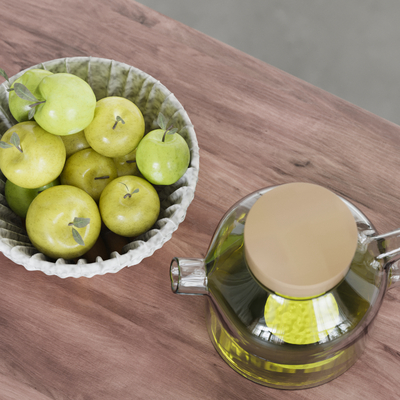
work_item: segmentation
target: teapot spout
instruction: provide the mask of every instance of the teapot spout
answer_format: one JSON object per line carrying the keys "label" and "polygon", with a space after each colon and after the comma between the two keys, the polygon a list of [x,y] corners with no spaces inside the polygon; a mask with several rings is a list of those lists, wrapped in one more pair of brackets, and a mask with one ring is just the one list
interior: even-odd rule
{"label": "teapot spout", "polygon": [[201,295],[208,294],[208,283],[204,259],[194,258],[176,258],[176,257],[171,260],[170,270],[171,288],[174,294]]}

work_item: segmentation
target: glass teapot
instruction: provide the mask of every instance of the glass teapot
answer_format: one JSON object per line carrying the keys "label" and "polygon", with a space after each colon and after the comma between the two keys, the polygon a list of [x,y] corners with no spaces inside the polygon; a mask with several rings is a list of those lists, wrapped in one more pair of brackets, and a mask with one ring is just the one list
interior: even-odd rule
{"label": "glass teapot", "polygon": [[232,206],[219,222],[205,259],[173,258],[170,268],[171,287],[174,294],[207,295],[207,327],[211,341],[219,354],[231,367],[245,377],[260,384],[281,389],[296,389],[313,387],[334,379],[352,366],[364,350],[367,337],[387,290],[399,285],[400,230],[377,236],[375,230],[365,215],[347,200],[320,186],[307,183],[290,183],[256,191]]}

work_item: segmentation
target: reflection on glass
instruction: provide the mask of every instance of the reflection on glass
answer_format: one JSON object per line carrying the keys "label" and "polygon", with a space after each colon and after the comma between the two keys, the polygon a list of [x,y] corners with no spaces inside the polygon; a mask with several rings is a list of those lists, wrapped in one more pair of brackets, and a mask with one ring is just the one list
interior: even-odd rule
{"label": "reflection on glass", "polygon": [[264,314],[266,328],[273,334],[287,343],[300,345],[326,341],[330,334],[341,321],[338,306],[332,294],[329,293],[313,299],[297,300],[290,299],[276,295],[269,296],[266,303]]}

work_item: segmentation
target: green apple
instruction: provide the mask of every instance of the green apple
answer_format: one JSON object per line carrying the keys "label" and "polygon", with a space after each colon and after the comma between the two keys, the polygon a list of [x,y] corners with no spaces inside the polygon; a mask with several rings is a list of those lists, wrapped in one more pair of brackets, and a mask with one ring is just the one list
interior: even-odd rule
{"label": "green apple", "polygon": [[140,172],[137,167],[136,160],[136,149],[131,152],[123,156],[113,158],[113,160],[116,166],[117,170],[118,176],[130,175],[141,176]]}
{"label": "green apple", "polygon": [[[26,100],[18,96],[15,90],[9,91],[9,108],[11,113],[15,119],[19,122],[28,121],[31,108],[32,101]],[[13,90],[15,83],[19,83],[27,87],[29,91],[33,93],[43,78],[49,75],[52,75],[52,72],[42,69],[32,69],[25,72],[22,76],[15,80],[11,87]]]}
{"label": "green apple", "polygon": [[94,245],[100,233],[101,227],[101,220],[99,211],[97,206],[93,199],[83,190],[73,186],[63,185],[59,185],[47,189],[39,194],[32,202],[28,210],[26,221],[26,227],[28,235],[32,243],[39,251],[48,256],[55,259],[59,258],[70,259],[83,255]]}
{"label": "green apple", "polygon": [[38,101],[36,107],[34,116],[36,121],[42,128],[51,133],[57,135],[67,135],[76,133],[87,127],[91,122],[93,118],[96,105],[96,98],[94,92],[87,82],[75,75],[68,73],[57,73],[43,78],[39,84],[34,94]]}
{"label": "green apple", "polygon": [[81,131],[75,134],[60,136],[64,143],[66,150],[66,156],[67,158],[71,156],[73,154],[79,151],[90,147],[85,137],[84,132],[85,131]]}
{"label": "green apple", "polygon": [[177,133],[175,129],[168,128],[164,118],[162,114],[159,114],[158,122],[162,129],[157,129],[150,132],[142,139],[138,146],[136,153],[136,160],[138,168],[142,175],[150,182],[157,185],[169,185],[174,183],[182,177],[187,170],[190,160],[190,150],[185,140]]}
{"label": "green apple", "polygon": [[85,191],[98,203],[101,193],[106,186],[110,182],[118,176],[116,167],[112,159],[97,153],[93,148],[87,148],[77,152],[68,158],[66,162],[63,170],[60,176],[61,183],[64,185],[70,185],[78,187]]}
{"label": "green apple", "polygon": [[160,201],[157,193],[153,186],[144,179],[136,176],[123,176],[115,179],[106,186],[101,195],[99,203],[100,214],[105,225],[113,232],[119,235],[129,237],[137,236],[147,231],[153,226],[157,219],[160,211]]}
{"label": "green apple", "polygon": [[21,187],[15,184],[9,180],[6,181],[5,188],[5,196],[8,204],[12,211],[16,214],[22,218],[26,218],[27,211],[31,203],[36,196],[43,191],[53,186],[61,184],[59,178],[56,179],[48,184],[38,188],[33,189],[29,189]]}
{"label": "green apple", "polygon": [[131,100],[116,96],[112,96],[101,99],[97,103],[93,120],[84,131],[89,145],[99,153],[112,158],[122,156],[128,154],[136,148],[143,136],[145,131],[145,124],[143,115],[138,107]]}
{"label": "green apple", "polygon": [[65,147],[60,137],[50,134],[43,129],[34,121],[26,121],[17,124],[5,132],[0,143],[0,168],[5,176],[15,184],[22,187],[32,189],[46,185],[56,179],[60,174],[64,166],[66,158],[66,152]]}

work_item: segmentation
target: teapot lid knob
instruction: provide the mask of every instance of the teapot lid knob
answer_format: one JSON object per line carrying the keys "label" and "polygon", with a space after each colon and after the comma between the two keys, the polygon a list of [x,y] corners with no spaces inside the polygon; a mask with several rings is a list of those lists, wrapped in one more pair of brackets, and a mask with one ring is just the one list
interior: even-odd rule
{"label": "teapot lid knob", "polygon": [[244,246],[246,261],[252,273],[259,282],[273,291],[285,296],[302,298],[316,296],[329,290],[341,281],[347,273],[357,248],[358,234],[356,222],[350,210],[341,198],[329,190],[319,185],[301,182],[284,184],[276,187],[262,195],[251,208],[246,219],[244,231]]}

